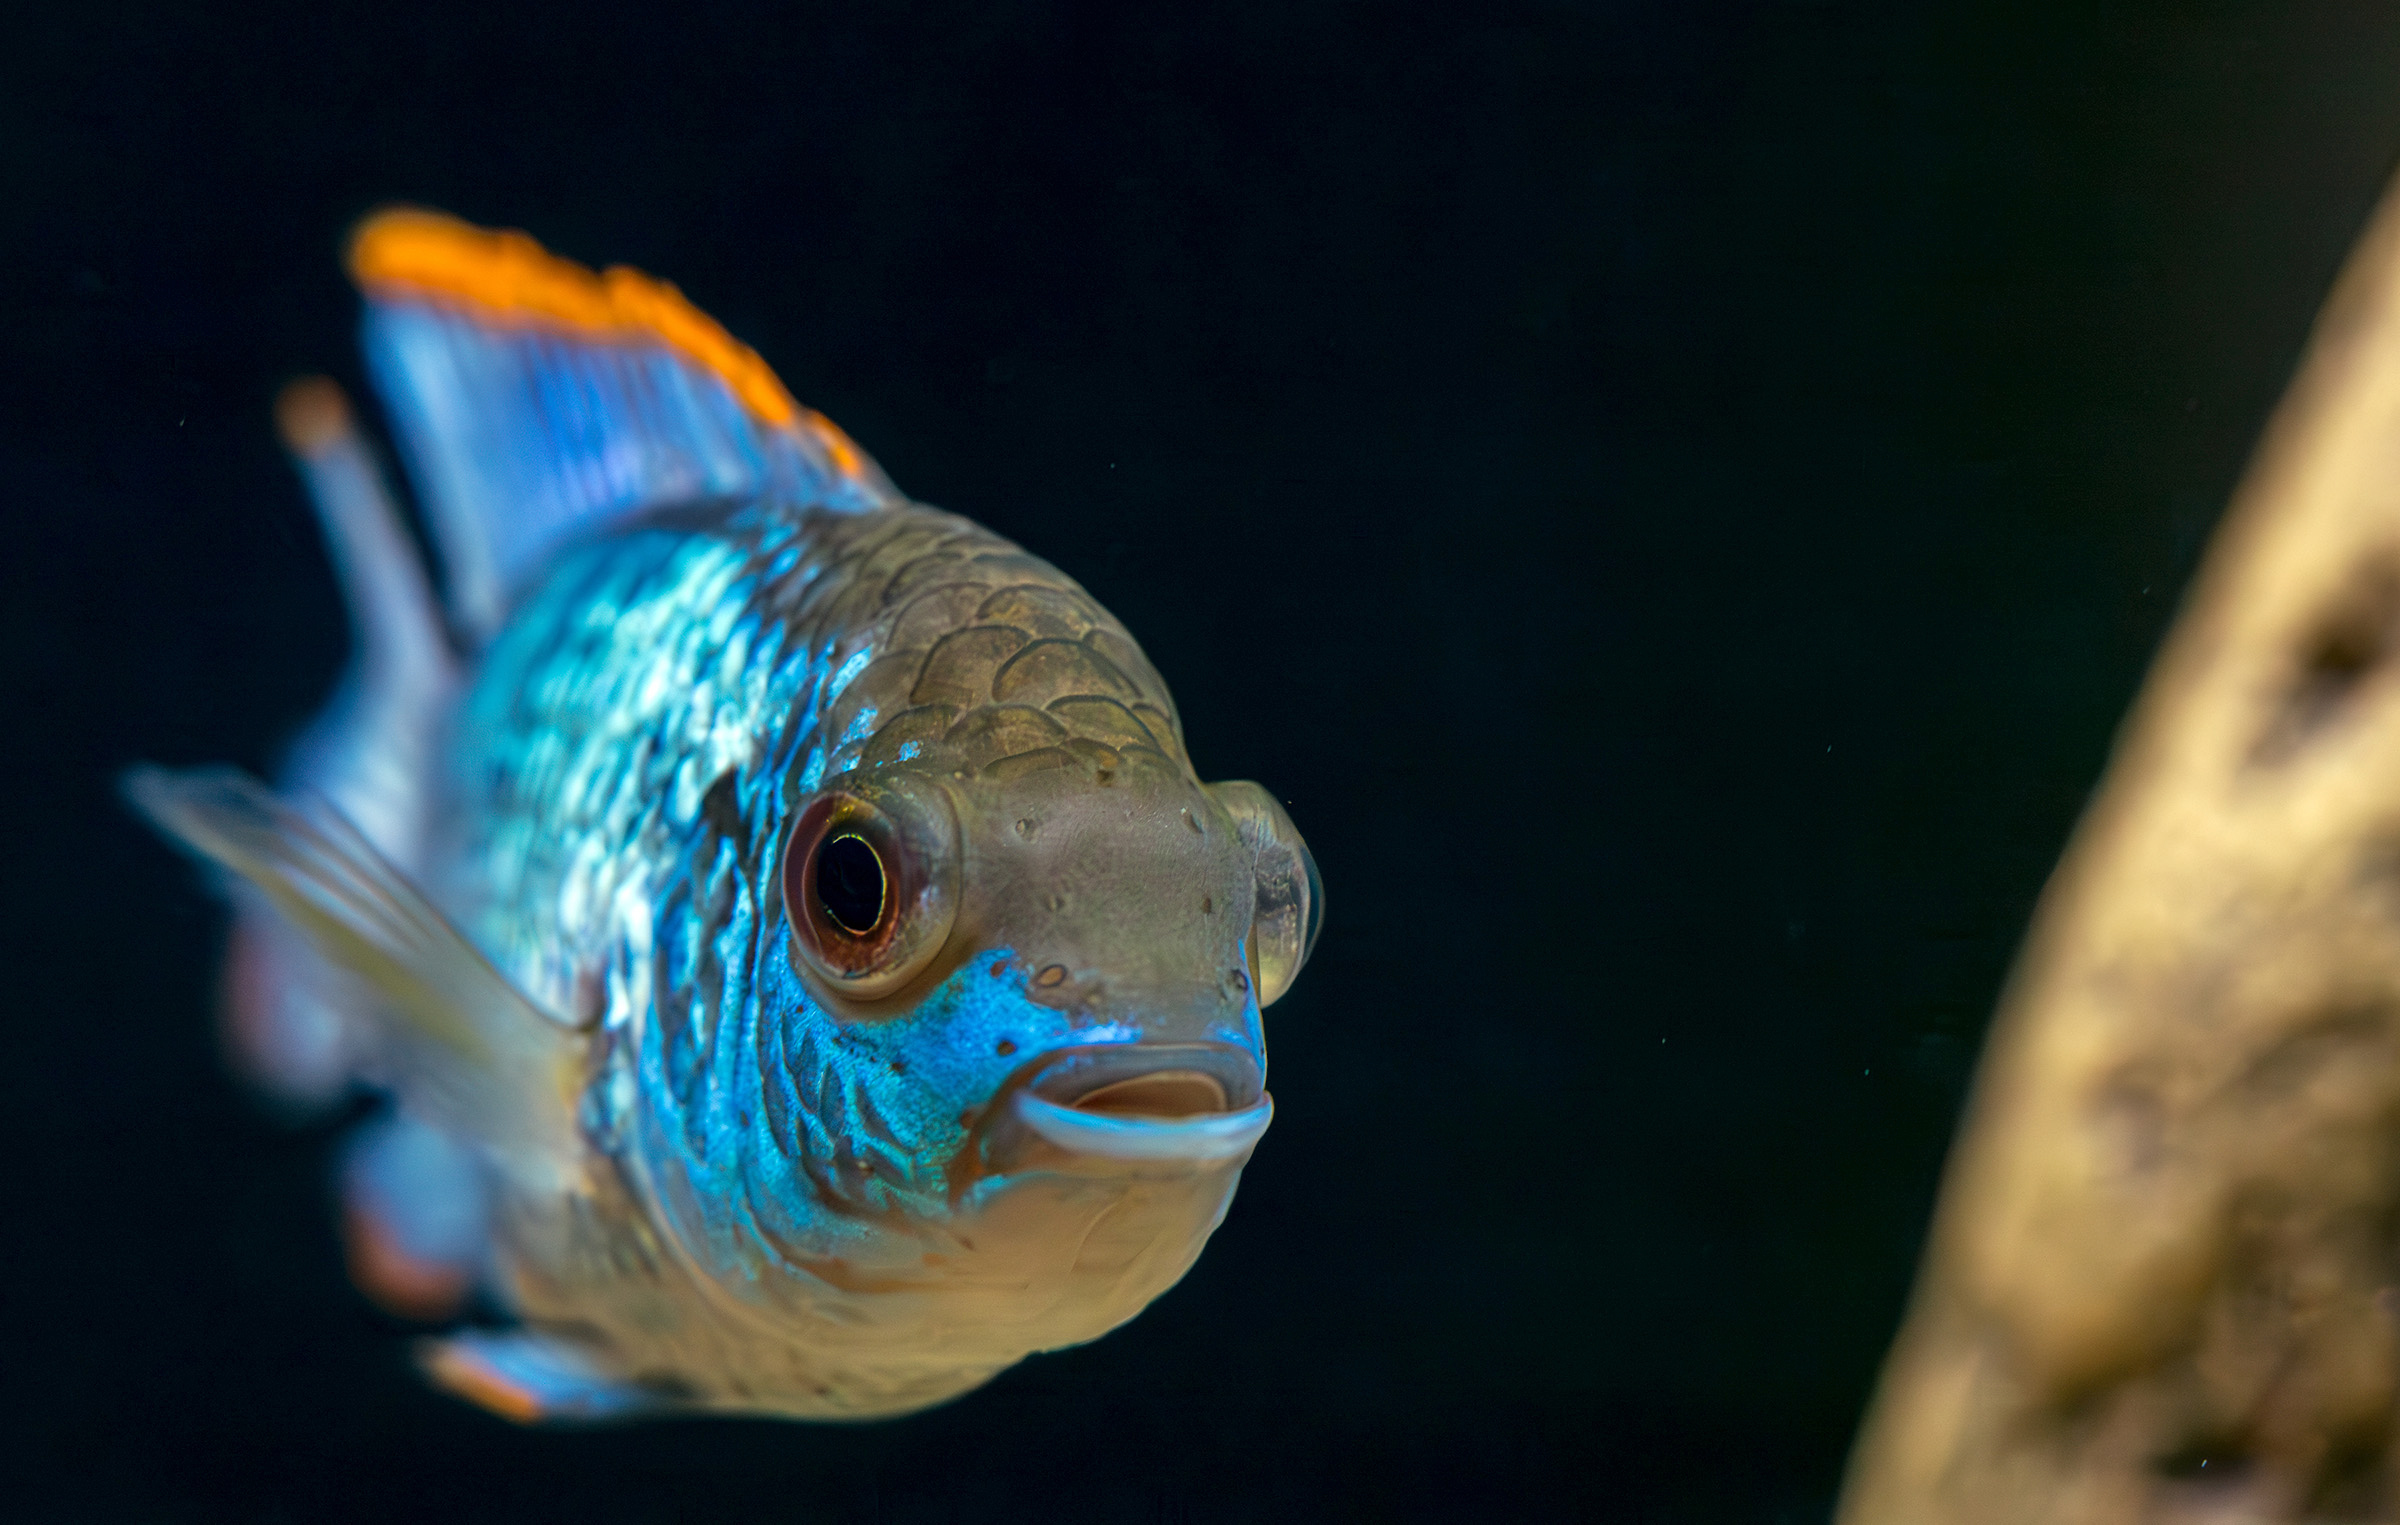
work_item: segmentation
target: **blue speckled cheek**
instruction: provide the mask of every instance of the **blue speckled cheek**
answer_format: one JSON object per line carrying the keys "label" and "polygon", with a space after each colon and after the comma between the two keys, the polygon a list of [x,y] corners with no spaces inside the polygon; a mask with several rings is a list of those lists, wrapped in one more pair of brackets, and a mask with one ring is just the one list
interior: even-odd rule
{"label": "blue speckled cheek", "polygon": [[[760,960],[759,1007],[767,1013],[757,1046],[762,1104],[749,1135],[747,1197],[763,1229],[774,1238],[812,1246],[846,1235],[856,1209],[900,1208],[919,1218],[940,1219],[950,1210],[948,1168],[964,1146],[978,1113],[1027,1054],[1073,1037],[1073,1025],[1059,1013],[1026,999],[1020,978],[995,978],[988,969],[1006,950],[960,969],[904,1015],[879,1023],[843,1022],[811,999],[790,958],[788,939],[777,937]],[[830,1216],[811,1177],[856,1179],[860,1201]]]}
{"label": "blue speckled cheek", "polygon": [[[646,1037],[640,1060],[653,1170],[677,1183],[669,1203],[694,1248],[737,1283],[754,1279],[765,1263],[845,1254],[878,1232],[874,1215],[894,1209],[936,1224],[951,1212],[949,1167],[964,1147],[981,1112],[1012,1072],[1046,1049],[1068,1044],[1135,1040],[1141,1034],[1124,1024],[1086,1023],[1029,999],[1010,949],[990,949],[955,972],[908,1013],[878,1023],[843,1022],[814,1002],[792,964],[785,937],[761,937],[754,996],[718,1028],[704,1085],[673,1084],[677,1069],[662,1038]],[[1260,1052],[1255,1007],[1213,1035]],[[856,1181],[857,1201],[826,1200],[820,1182]]]}
{"label": "blue speckled cheek", "polygon": [[[761,1082],[776,1099],[760,1109],[749,1195],[761,1222],[775,1237],[806,1239],[823,1235],[825,1210],[810,1189],[803,1156],[831,1163],[854,1159],[864,1173],[862,1205],[874,1210],[896,1206],[927,1220],[948,1216],[954,1184],[947,1173],[994,1094],[1028,1060],[1062,1045],[1137,1041],[1140,1029],[1117,1022],[1085,1022],[1027,997],[1022,963],[1009,948],[988,949],[971,959],[907,1013],[873,1023],[842,1022],[812,1001],[790,960],[787,939],[773,937],[762,963],[761,1006],[785,1016],[765,1022]],[[1263,1047],[1255,1003],[1209,1035],[1249,1050],[1263,1064]]]}

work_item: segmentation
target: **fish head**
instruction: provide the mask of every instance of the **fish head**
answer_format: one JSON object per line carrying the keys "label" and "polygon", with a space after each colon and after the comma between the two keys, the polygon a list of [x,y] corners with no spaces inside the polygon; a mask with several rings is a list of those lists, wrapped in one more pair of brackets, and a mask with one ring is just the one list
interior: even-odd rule
{"label": "fish head", "polygon": [[1031,767],[862,769],[827,780],[795,808],[776,871],[795,997],[784,1012],[790,1073],[771,1082],[803,1100],[791,1175],[811,1190],[805,1210],[775,1210],[772,1191],[752,1190],[764,1239],[780,1244],[819,1326],[872,1345],[877,1363],[899,1362],[918,1332],[938,1341],[931,1371],[901,1384],[906,1407],[958,1389],[1032,1351],[1090,1340],[1132,1316],[1186,1271],[1224,1212],[1242,1167],[1272,1117],[1260,1010],[1291,986],[1321,920],[1322,892],[1310,853],[1273,796],[1250,782],[1202,785],[1174,762],[1135,757]]}
{"label": "fish head", "polygon": [[1310,852],[1273,795],[1246,780],[1205,786],[1168,758],[1131,751],[1095,761],[1060,748],[1026,766],[957,770],[893,767],[840,777],[803,804],[783,849],[779,879],[793,960],[817,1005],[852,1036],[887,1035],[905,1072],[951,1077],[941,1102],[977,1120],[975,1162],[957,1162],[953,1178],[1006,1174],[1030,1136],[1096,1159],[1218,1159],[1254,1140],[1268,1119],[1261,1009],[1287,991],[1306,959],[1322,914],[1323,892]]}

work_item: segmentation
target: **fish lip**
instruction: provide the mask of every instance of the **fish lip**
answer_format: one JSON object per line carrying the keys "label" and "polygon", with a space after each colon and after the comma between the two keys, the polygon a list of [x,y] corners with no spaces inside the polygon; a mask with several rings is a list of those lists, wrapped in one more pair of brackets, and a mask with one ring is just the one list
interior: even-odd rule
{"label": "fish lip", "polygon": [[1216,1081],[1224,1096],[1224,1110],[1244,1110],[1256,1104],[1263,1094],[1263,1071],[1254,1054],[1238,1045],[1221,1042],[1127,1042],[1073,1045],[1045,1053],[1024,1070],[1009,1089],[1067,1108],[1099,1091],[1131,1080],[1178,1071],[1194,1072]]}
{"label": "fish lip", "polygon": [[1273,1098],[1262,1093],[1259,1100],[1246,1108],[1165,1118],[1090,1113],[1052,1103],[1031,1092],[1019,1092],[1014,1101],[1018,1119],[1044,1140],[1071,1153],[1130,1161],[1185,1161],[1199,1163],[1231,1158],[1251,1150],[1272,1121]]}
{"label": "fish lip", "polygon": [[[1058,1153],[1094,1162],[1212,1164],[1245,1154],[1265,1131],[1274,1111],[1256,1055],[1236,1045],[1216,1042],[1156,1043],[1135,1041],[1071,1046],[1044,1054],[1012,1076],[986,1114],[973,1175],[1004,1174]],[[1076,1104],[1083,1099],[1146,1077],[1199,1077],[1213,1082],[1223,1105],[1170,1114],[1084,1110]]]}

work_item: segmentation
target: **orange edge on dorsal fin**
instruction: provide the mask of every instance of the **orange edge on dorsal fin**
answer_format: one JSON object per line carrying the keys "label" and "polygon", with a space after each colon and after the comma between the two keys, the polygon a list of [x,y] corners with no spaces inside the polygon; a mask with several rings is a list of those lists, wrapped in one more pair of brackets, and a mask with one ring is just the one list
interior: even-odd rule
{"label": "orange edge on dorsal fin", "polygon": [[620,265],[600,273],[549,252],[525,232],[487,230],[443,214],[410,207],[375,212],[357,227],[349,246],[348,267],[355,282],[371,293],[398,288],[434,295],[501,315],[548,321],[591,334],[650,337],[722,379],[754,418],[776,428],[815,427],[832,430],[839,460],[849,442],[827,421],[798,405],[763,359],[689,302],[675,286]]}

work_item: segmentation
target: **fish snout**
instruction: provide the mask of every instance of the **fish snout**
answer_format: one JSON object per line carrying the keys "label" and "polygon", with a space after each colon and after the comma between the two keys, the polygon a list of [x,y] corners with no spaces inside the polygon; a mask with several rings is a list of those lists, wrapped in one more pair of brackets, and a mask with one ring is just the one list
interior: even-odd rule
{"label": "fish snout", "polygon": [[987,1168],[1000,1172],[1024,1167],[1058,1151],[1092,1162],[1214,1164],[1248,1153],[1268,1126],[1273,1109],[1256,1056],[1240,1046],[1220,1042],[1164,1043],[1136,1042],[1077,1046],[1046,1053],[1011,1079],[993,1109],[983,1151]]}

